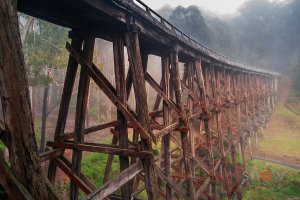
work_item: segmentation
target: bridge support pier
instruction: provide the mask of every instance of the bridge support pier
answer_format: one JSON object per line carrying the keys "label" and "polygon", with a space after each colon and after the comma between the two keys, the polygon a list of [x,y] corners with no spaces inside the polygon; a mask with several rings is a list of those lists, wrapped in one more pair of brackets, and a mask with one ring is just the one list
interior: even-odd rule
{"label": "bridge support pier", "polygon": [[[118,198],[126,199],[137,198],[145,190],[149,199],[180,199],[217,199],[223,196],[242,199],[240,173],[246,171],[245,156],[245,145],[248,139],[251,154],[251,133],[257,132],[274,109],[274,82],[271,78],[225,68],[217,63],[211,63],[199,58],[190,58],[181,60],[177,48],[160,53],[162,74],[160,83],[157,83],[148,70],[148,55],[152,53],[150,49],[141,48],[138,30],[134,29],[112,39],[113,44],[115,83],[115,87],[111,84],[101,71],[92,61],[94,38],[76,36],[67,46],[70,56],[63,94],[55,135],[55,140],[46,144],[58,154],[51,159],[48,176],[53,184],[57,166],[67,174],[72,181],[70,194],[72,199],[77,199],[79,189],[86,193],[89,199],[102,199],[107,197],[116,198],[115,190],[121,189],[121,194]],[[111,122],[92,127],[85,127],[86,101],[88,91],[89,79],[93,80],[117,108],[117,120]],[[108,157],[102,186],[98,188],[80,171],[82,151],[106,153]],[[77,109],[75,131],[71,133],[64,133],[68,110],[78,64],[81,70],[77,100]],[[103,130],[109,128],[113,136],[111,145],[84,142],[84,136],[96,131]],[[114,155],[119,155],[120,173],[112,179],[109,179]],[[152,102],[147,98],[146,83],[157,93],[153,109],[149,112],[149,106]],[[66,148],[73,150],[72,164],[62,155]],[[134,91],[135,104],[135,111],[128,103],[130,91]],[[129,66],[127,77],[125,75],[125,58],[124,49],[125,45],[127,49]],[[159,154],[153,155],[154,149],[157,144],[161,146]],[[134,139],[129,139],[131,131]],[[238,157],[237,147],[241,149]]]}

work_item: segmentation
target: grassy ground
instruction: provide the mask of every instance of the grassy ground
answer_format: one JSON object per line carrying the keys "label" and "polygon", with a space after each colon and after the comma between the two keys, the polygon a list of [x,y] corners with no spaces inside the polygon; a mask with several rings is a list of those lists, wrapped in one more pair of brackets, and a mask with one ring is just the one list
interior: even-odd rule
{"label": "grassy ground", "polygon": [[[266,162],[252,160],[254,161],[248,161],[248,167],[249,173],[251,177],[250,182],[250,187],[244,192],[243,196],[243,200],[286,200],[294,198],[295,199],[300,199],[300,171],[293,170],[291,169],[274,164]],[[271,174],[270,180],[268,180],[267,173]],[[263,179],[260,177],[265,174]]]}
{"label": "grassy ground", "polygon": [[[250,186],[244,192],[243,199],[248,200],[287,200],[290,198],[300,198],[300,172],[274,164],[261,161],[247,161],[247,163],[251,177]],[[277,106],[272,118],[263,134],[265,136],[260,141],[260,150],[265,152],[269,155],[274,155],[281,156],[285,154],[293,156],[300,156],[300,117],[295,112],[291,112],[291,110],[297,110],[297,104],[294,103],[291,109],[281,104]],[[106,165],[107,155],[95,153],[85,153],[82,166],[82,172],[98,186],[102,185],[103,181],[103,176]],[[113,161],[112,170],[110,174],[111,179],[119,173],[119,160],[116,155]],[[261,172],[266,170],[270,171],[272,178],[268,181],[264,181],[260,178]],[[107,137],[109,138],[101,139],[101,143],[111,143],[111,137]],[[100,139],[91,137],[90,140],[98,140]],[[81,199],[83,199],[85,195],[81,194]],[[160,145],[157,146],[157,152],[160,148]]]}
{"label": "grassy ground", "polygon": [[[91,180],[93,180],[93,183],[97,186],[99,186],[103,184],[103,177],[106,165],[108,155],[96,153],[92,153],[88,155],[83,159],[82,170],[83,174],[84,174]],[[119,160],[117,156],[114,156],[113,164],[112,165],[112,169],[110,175],[110,179],[119,173]]]}
{"label": "grassy ground", "polygon": [[263,137],[260,141],[260,150],[264,152],[269,155],[271,154],[276,156],[289,155],[297,157],[300,157],[300,116],[299,116],[292,112],[286,107],[282,105],[278,105],[273,115],[272,120],[268,123],[267,128],[263,133]]}
{"label": "grassy ground", "polygon": [[290,97],[289,96],[286,100],[285,105],[289,110],[299,116],[300,116],[300,97],[294,96]]}
{"label": "grassy ground", "polygon": [[5,146],[4,145],[2,141],[0,141],[0,151],[3,151]]}
{"label": "grassy ground", "polygon": [[[260,140],[259,150],[265,153],[269,157],[275,156],[278,159],[289,162],[291,161],[299,164],[300,156],[300,98],[294,97],[285,97],[283,101],[278,103],[271,120],[268,124],[267,127],[263,132],[263,136]],[[253,160],[253,161],[248,160],[248,167],[251,177],[250,186],[244,193],[244,200],[277,200],[300,199],[300,171],[293,170],[282,166],[266,162]],[[270,171],[271,177],[269,181],[263,181],[260,176],[263,171],[265,175]],[[266,175],[262,177],[268,176]]]}

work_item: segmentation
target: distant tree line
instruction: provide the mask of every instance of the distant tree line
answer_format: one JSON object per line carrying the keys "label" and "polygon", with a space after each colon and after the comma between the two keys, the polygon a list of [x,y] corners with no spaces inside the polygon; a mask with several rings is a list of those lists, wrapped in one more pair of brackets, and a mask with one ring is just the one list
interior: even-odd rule
{"label": "distant tree line", "polygon": [[238,13],[232,16],[220,16],[195,6],[190,6],[186,8],[180,6],[173,8],[167,5],[157,11],[168,19],[173,24],[203,44],[225,55],[248,63],[278,71],[286,75],[290,75],[294,81],[294,88],[300,90],[300,25],[300,0],[290,0],[281,2],[277,1],[261,0],[251,0],[246,2],[238,9]]}

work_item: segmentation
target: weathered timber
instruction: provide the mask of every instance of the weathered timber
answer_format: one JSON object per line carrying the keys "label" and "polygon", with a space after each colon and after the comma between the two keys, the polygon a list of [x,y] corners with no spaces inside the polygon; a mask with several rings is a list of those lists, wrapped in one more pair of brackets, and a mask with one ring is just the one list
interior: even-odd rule
{"label": "weathered timber", "polygon": [[[113,44],[114,56],[114,60],[116,84],[116,91],[118,99],[125,105],[126,105],[127,98],[125,81],[125,72],[124,51],[124,43],[122,39],[116,39]],[[117,129],[119,133],[119,144],[120,148],[127,149],[128,147],[128,137],[127,124],[126,119],[122,113],[122,112],[118,111],[117,113],[118,125]],[[130,200],[131,198],[131,189],[129,181],[128,183],[123,184],[125,185],[121,188],[122,194],[122,198],[125,200]],[[129,158],[125,156],[121,156],[119,157],[120,161],[120,170],[122,171],[129,167]]]}
{"label": "weathered timber", "polygon": [[[103,183],[104,183],[108,182],[110,173],[111,170],[114,157],[114,154],[110,154],[107,159],[105,170],[104,176],[103,179]],[[117,145],[118,141],[118,140],[117,136],[114,135],[112,139],[112,145]]]}
{"label": "weathered timber", "polygon": [[[178,53],[174,50],[171,54],[171,62],[172,72],[174,87],[175,94],[177,105],[178,103],[179,109],[183,114],[184,110],[182,99],[182,95],[181,84],[179,73],[178,58]],[[185,167],[185,172],[186,178],[188,182],[188,193],[191,199],[194,199],[194,192],[193,183],[191,179],[191,174],[192,176],[191,169],[190,160],[188,156],[189,152],[188,136],[186,132],[181,132],[181,138],[184,167]],[[180,123],[182,124],[186,124],[187,122],[185,118],[184,119],[180,118]]]}
{"label": "weathered timber", "polygon": [[94,192],[87,196],[87,200],[91,199],[92,200],[99,200],[104,199],[115,191],[133,178],[143,170],[143,166],[141,162],[139,161],[129,167],[123,171],[116,177],[112,180],[106,183],[100,188],[94,191]]}
{"label": "weathered timber", "polygon": [[78,53],[67,43],[67,48],[70,52],[82,66],[86,67],[89,74],[100,88],[102,89],[111,100],[123,114],[126,118],[127,120],[131,121],[134,127],[135,128],[139,130],[139,132],[144,139],[150,144],[150,141],[156,141],[156,139],[154,135],[151,131],[152,130],[146,131],[141,124],[137,121],[135,112],[134,114],[132,110],[133,109],[128,110],[130,108],[128,104],[127,106],[127,110],[126,108],[117,98],[116,96],[116,92],[112,85],[109,82],[97,68],[95,65],[92,65],[92,68],[83,60],[82,59]]}
{"label": "weathered timber", "polygon": [[139,151],[128,149],[122,149],[117,147],[119,146],[114,147],[97,144],[85,143],[62,142],[49,141],[48,140],[47,145],[48,146],[49,146],[57,148],[63,148],[76,150],[80,151],[97,152],[101,153],[117,155],[124,156],[130,156],[144,158],[152,158],[154,157],[152,152],[146,151]]}
{"label": "weathered timber", "polygon": [[5,125],[6,136],[9,142],[8,146],[9,152],[10,166],[14,175],[26,188],[33,198],[43,200],[55,198],[47,188],[47,184],[42,174],[41,165],[38,155],[31,110],[27,78],[26,76],[25,65],[20,36],[17,9],[17,2],[9,0],[1,0],[0,5],[0,88],[1,102]]}
{"label": "weathered timber", "polygon": [[[121,0],[107,1],[103,0],[55,1],[41,3],[36,0],[18,2],[19,10],[73,29],[69,35],[72,39],[72,44],[67,43],[67,49],[70,53],[64,88],[55,133],[54,142],[47,142],[53,149],[41,154],[40,161],[50,160],[48,175],[50,181],[54,183],[57,164],[72,180],[70,199],[76,199],[78,195],[78,187],[87,194],[93,191],[96,199],[132,199],[145,190],[149,199],[211,199],[240,197],[240,174],[246,170],[244,150],[247,142],[254,134],[258,141],[263,128],[270,118],[276,102],[277,82],[278,74],[234,61],[196,42],[164,19],[140,0],[134,1]],[[89,79],[94,80],[97,85],[117,108],[117,121],[86,128],[85,124]],[[87,151],[108,154],[103,184],[99,189],[86,177],[80,172],[81,158],[81,151]],[[101,38],[112,42],[113,48],[115,87],[92,61],[93,53],[91,42],[95,38]],[[79,63],[81,72],[77,100],[75,131],[64,134],[70,100]],[[108,128],[113,136],[112,145],[84,142],[84,135]],[[152,54],[161,57],[162,78],[159,84],[147,71],[148,67],[148,56]],[[114,155],[119,155],[120,173],[114,180],[109,181]],[[150,103],[146,91],[146,80],[157,94],[152,113],[148,110]],[[1,131],[0,136],[7,146],[11,145],[9,133]],[[135,92],[136,111],[128,103],[129,94]],[[127,77],[125,79],[125,45],[127,49],[129,64]],[[239,147],[244,164],[241,168],[237,163],[236,156]],[[62,154],[69,148],[73,156],[72,163]],[[151,146],[161,141],[161,148],[158,152]],[[138,165],[139,170],[129,172],[129,178],[124,175]],[[128,137],[128,132],[133,132],[132,142]],[[184,66],[182,76],[180,67],[182,62]],[[2,94],[2,99],[6,100],[6,96]]]}
{"label": "weathered timber", "polygon": [[[80,76],[78,89],[76,109],[74,134],[75,133],[74,141],[79,144],[84,142],[84,129],[86,117],[87,109],[87,104],[89,92],[90,81],[90,77],[88,76],[87,69],[81,66]],[[85,38],[84,41],[83,48],[82,57],[86,62],[88,66],[91,66],[93,57],[95,38]],[[74,149],[72,156],[72,171],[77,175],[79,175],[81,170],[82,151],[78,149]],[[75,183],[71,181],[70,192],[70,198],[75,200],[78,199],[78,188]]]}
{"label": "weathered timber", "polygon": [[[67,68],[64,85],[60,106],[55,132],[54,139],[58,142],[64,133],[68,112],[68,110],[70,102],[76,76],[78,65],[77,61],[71,56],[69,56],[68,66]],[[48,178],[52,184],[54,182],[56,171],[56,167],[54,162],[50,161],[48,173]],[[77,50],[81,50],[83,40],[78,38],[73,38],[71,44],[72,47]]]}
{"label": "weathered timber", "polygon": [[[107,123],[94,126],[87,128],[84,130],[84,134],[88,134],[94,132],[108,128],[117,126],[118,124],[118,122],[116,121],[111,122]],[[70,133],[66,133],[60,138],[64,140],[65,140],[69,139],[74,138],[74,132]]]}
{"label": "weathered timber", "polygon": [[[168,129],[168,131],[166,126],[165,131],[164,133],[162,129],[157,135],[158,139],[162,134],[163,151],[164,155],[163,159],[164,161],[164,168],[165,176],[170,179],[171,162],[170,145],[171,137],[170,135],[173,129],[173,128],[177,127],[177,123],[176,122],[175,126]],[[162,85],[163,91],[167,98],[169,99],[171,95],[170,96],[171,91],[170,84],[170,57],[168,54],[164,54],[162,58]],[[164,125],[169,127],[170,121],[170,115],[171,111],[169,105],[165,102],[163,102],[163,113]],[[168,183],[166,185],[166,200],[171,200],[172,194],[172,190]],[[179,122],[178,125],[179,127]]]}
{"label": "weathered timber", "polygon": [[[136,104],[136,108],[138,116],[138,121],[143,125],[146,130],[150,131],[150,126],[148,113],[147,98],[146,92],[144,75],[141,57],[140,50],[139,41],[137,32],[130,32],[125,34],[126,44],[128,52],[128,55],[132,73],[133,85],[135,93]],[[148,199],[152,200],[153,199],[157,199],[158,192],[157,189],[157,183],[156,185],[157,180],[154,171],[154,165],[153,160],[149,159],[143,159],[143,165],[145,173],[145,183],[148,196]],[[151,151],[152,149],[151,144],[149,144],[147,140],[143,139],[141,141],[142,150]],[[152,137],[154,143],[156,143],[156,138]]]}
{"label": "weathered timber", "polygon": [[40,154],[39,153],[40,160],[41,162],[45,162],[46,161],[51,160],[62,155],[63,155],[63,149],[55,149],[51,150],[48,150]]}
{"label": "weathered timber", "polygon": [[162,170],[157,167],[156,166],[155,170],[158,176],[165,181],[166,181],[166,182],[169,186],[170,187],[179,195],[183,198],[188,200],[189,199],[190,199],[189,195],[180,187],[169,178],[165,176]]}

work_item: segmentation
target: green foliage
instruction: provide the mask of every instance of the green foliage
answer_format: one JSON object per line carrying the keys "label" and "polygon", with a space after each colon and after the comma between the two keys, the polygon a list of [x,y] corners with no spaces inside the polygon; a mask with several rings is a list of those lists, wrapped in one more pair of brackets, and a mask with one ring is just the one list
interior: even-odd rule
{"label": "green foliage", "polygon": [[29,31],[23,45],[24,49],[26,64],[29,77],[29,81],[30,85],[43,85],[45,86],[51,83],[53,77],[48,75],[47,70],[64,68],[66,66],[67,58],[67,52],[64,47],[65,43],[67,40],[67,29],[41,20],[36,19],[31,31]]}
{"label": "green foliage", "polygon": [[4,150],[5,146],[1,140],[0,142],[0,152],[2,152]]}
{"label": "green foliage", "polygon": [[[293,170],[291,169],[274,164],[266,162],[253,160],[254,161],[248,161],[248,167],[250,176],[251,174],[250,188],[245,191],[243,195],[243,199],[248,200],[256,199],[263,200],[278,200],[287,199],[293,197],[300,197],[300,171]],[[268,181],[263,181],[260,177],[261,172],[266,171],[264,170],[268,170],[272,175],[271,179]]]}
{"label": "green foliage", "polygon": [[206,45],[207,45],[211,44],[213,40],[212,40],[209,28],[207,26],[200,10],[197,6],[190,6],[186,8],[182,7],[183,6],[178,6],[173,12],[170,17],[170,21],[177,27],[185,33]]}
{"label": "green foliage", "polygon": [[299,35],[300,31],[300,24],[298,19],[300,18],[300,1],[296,0],[284,1],[256,0],[248,0],[240,8],[237,14],[233,16],[218,16],[212,13],[206,11],[202,12],[195,6],[191,6],[187,8],[179,6],[173,10],[166,6],[157,11],[169,19],[172,23],[186,33],[205,45],[227,56],[258,66],[267,66],[269,69],[276,70],[285,74],[290,74],[293,67],[296,66],[295,71],[294,86],[299,92],[300,78],[299,70],[300,68],[299,62],[300,56],[299,51],[300,39]]}
{"label": "green foliage", "polygon": [[38,144],[38,146],[40,145],[41,133],[41,120],[42,119],[38,118],[34,120],[34,128],[36,140]]}
{"label": "green foliage", "polygon": [[[89,153],[83,158],[82,165],[82,173],[88,177],[95,185],[99,187],[103,184],[104,173],[105,171],[108,155],[96,153]],[[112,178],[119,173],[119,160],[117,156],[114,156],[110,176],[110,178]]]}

